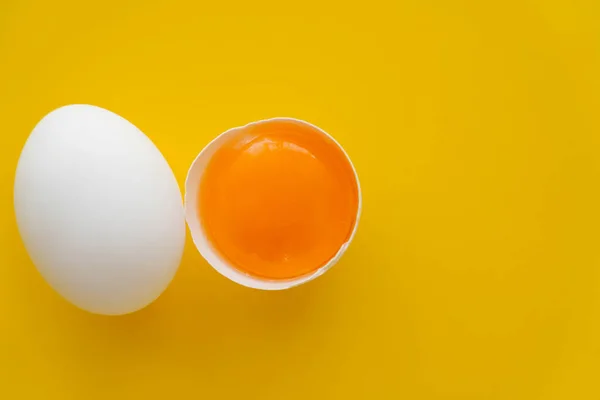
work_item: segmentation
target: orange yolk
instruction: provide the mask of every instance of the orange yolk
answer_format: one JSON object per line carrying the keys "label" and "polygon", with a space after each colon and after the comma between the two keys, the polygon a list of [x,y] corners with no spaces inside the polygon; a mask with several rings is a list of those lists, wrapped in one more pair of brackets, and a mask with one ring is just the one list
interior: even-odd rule
{"label": "orange yolk", "polygon": [[314,271],[327,263],[350,237],[356,221],[358,205],[358,188],[353,169],[342,150],[330,139],[312,127],[289,120],[274,120],[246,127],[239,131],[213,155],[203,175],[199,200],[199,211],[206,234],[216,251],[236,268],[251,275],[271,279],[287,279],[301,276]]}

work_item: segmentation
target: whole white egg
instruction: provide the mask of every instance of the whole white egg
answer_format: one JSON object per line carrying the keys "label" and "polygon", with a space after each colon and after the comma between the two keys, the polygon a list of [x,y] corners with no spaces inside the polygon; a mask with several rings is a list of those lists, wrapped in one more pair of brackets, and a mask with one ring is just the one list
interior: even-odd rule
{"label": "whole white egg", "polygon": [[135,126],[120,116],[101,108],[88,105],[69,105],[51,112],[36,125],[23,148],[17,167],[14,191],[14,205],[19,231],[30,257],[41,274],[56,291],[76,306],[94,313],[114,315],[133,312],[149,304],[164,291],[172,279],[181,260],[185,239],[185,225],[181,194],[175,178],[167,162],[152,142]]}

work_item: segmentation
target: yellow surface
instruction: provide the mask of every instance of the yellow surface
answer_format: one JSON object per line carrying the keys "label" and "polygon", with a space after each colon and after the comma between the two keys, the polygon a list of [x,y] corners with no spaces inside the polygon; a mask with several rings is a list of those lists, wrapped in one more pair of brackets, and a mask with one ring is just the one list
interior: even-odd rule
{"label": "yellow surface", "polygon": [[[600,3],[595,0],[426,1],[368,1],[354,7],[350,1],[240,1],[234,2],[1,0],[0,5],[0,189],[0,398],[5,399],[460,399],[600,399]],[[17,233],[12,206],[12,185],[19,152],[30,130],[43,115],[61,105],[79,102],[100,105],[125,116],[153,139],[170,163],[181,184],[194,155],[214,136],[230,127],[266,117],[289,116],[309,120],[330,132],[346,147],[360,175],[364,198],[363,218],[354,244],[338,266],[317,281],[287,292],[267,293],[242,288],[219,276],[204,262],[188,239],[183,263],[172,285],[156,303],[133,315],[114,318],[85,314],[66,303],[46,285],[29,260]]]}

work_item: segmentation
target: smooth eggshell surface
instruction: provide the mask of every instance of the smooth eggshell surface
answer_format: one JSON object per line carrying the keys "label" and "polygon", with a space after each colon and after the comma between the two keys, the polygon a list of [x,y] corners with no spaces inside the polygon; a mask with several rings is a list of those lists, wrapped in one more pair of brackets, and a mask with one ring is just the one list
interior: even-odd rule
{"label": "smooth eggshell surface", "polygon": [[94,313],[114,315],[136,311],[155,300],[168,286],[180,263],[185,239],[185,226],[181,195],[175,178],[168,164],[154,144],[137,128],[122,117],[101,108],[87,105],[69,105],[51,112],[37,124],[23,148],[16,171],[14,203],[19,231],[31,258],[42,275],[55,290],[78,307]]}

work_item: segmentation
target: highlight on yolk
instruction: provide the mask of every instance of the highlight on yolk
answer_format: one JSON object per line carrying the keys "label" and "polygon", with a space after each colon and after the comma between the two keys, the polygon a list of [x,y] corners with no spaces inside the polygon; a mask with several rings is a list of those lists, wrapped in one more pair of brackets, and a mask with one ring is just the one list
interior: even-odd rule
{"label": "highlight on yolk", "polygon": [[237,269],[258,277],[270,279],[291,279],[313,272],[331,260],[351,235],[357,218],[358,202],[358,187],[353,169],[347,157],[335,142],[314,127],[292,120],[272,120],[244,127],[214,153],[205,170],[200,185],[199,214],[207,237],[216,251]]}

